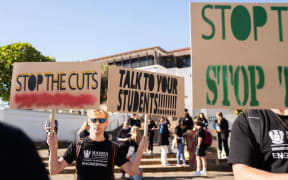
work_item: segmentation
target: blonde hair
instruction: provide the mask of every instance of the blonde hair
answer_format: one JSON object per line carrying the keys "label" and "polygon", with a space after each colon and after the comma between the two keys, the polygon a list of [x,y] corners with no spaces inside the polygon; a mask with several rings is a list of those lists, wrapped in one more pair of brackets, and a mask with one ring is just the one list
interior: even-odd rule
{"label": "blonde hair", "polygon": [[90,129],[89,123],[88,125],[88,120],[85,120],[82,124],[78,132],[79,135],[83,130],[87,130],[89,126]]}
{"label": "blonde hair", "polygon": [[109,116],[109,115],[105,110],[101,109],[98,109],[94,110],[96,109],[92,109],[87,111],[87,115],[88,117],[93,116],[94,116],[100,113],[104,113],[106,117],[107,120]]}
{"label": "blonde hair", "polygon": [[135,126],[133,126],[130,131],[131,133],[131,139],[135,141],[138,145],[139,144],[141,139],[140,135],[139,128]]}

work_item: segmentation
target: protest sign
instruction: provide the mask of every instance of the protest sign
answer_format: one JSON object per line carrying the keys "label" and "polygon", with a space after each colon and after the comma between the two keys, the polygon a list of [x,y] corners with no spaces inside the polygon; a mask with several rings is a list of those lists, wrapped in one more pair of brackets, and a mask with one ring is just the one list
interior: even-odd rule
{"label": "protest sign", "polygon": [[26,62],[22,63],[17,63],[13,64],[13,71],[10,101],[10,108],[19,108],[28,109],[43,108],[62,109],[66,108],[72,109],[97,108],[100,103],[101,68],[101,65],[97,63],[85,62]]}
{"label": "protest sign", "polygon": [[280,108],[288,108],[288,63],[287,59],[288,55],[288,4],[263,3],[259,4],[251,3],[244,4],[234,3],[190,3],[191,29],[191,44],[192,78],[192,99],[193,108]]}
{"label": "protest sign", "polygon": [[152,115],[162,115],[179,117],[183,115],[184,109],[184,78],[163,74],[144,71],[133,69],[122,68],[114,66],[109,67],[108,87],[108,91],[107,106],[108,111],[116,112],[135,113],[140,113]]}

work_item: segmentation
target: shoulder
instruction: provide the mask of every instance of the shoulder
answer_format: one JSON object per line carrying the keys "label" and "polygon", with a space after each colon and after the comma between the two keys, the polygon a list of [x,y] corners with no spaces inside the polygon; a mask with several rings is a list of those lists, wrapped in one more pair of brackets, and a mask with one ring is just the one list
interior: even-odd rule
{"label": "shoulder", "polygon": [[12,138],[14,142],[20,143],[24,143],[28,141],[30,142],[30,140],[26,134],[21,130],[15,127],[4,123],[0,123],[0,134],[1,134],[3,138],[5,133],[6,138],[7,137],[9,137],[10,141]]}

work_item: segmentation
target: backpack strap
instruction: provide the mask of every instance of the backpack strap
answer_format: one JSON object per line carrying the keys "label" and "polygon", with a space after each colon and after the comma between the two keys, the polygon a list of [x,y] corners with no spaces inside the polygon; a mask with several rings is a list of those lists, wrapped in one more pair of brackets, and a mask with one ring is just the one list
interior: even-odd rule
{"label": "backpack strap", "polygon": [[82,145],[84,140],[85,139],[81,138],[77,141],[76,148],[75,157],[75,161],[77,161],[78,156]]}
{"label": "backpack strap", "polygon": [[252,109],[254,110],[247,110],[246,115],[247,120],[252,133],[253,133],[255,139],[258,144],[261,145],[261,136],[262,132],[261,119],[263,122],[263,117],[260,112],[260,110]]}
{"label": "backpack strap", "polygon": [[117,151],[119,147],[118,144],[111,142],[112,156],[112,164],[111,162],[112,169],[111,180],[114,180],[115,179],[114,174],[115,159],[116,155],[116,151]]}
{"label": "backpack strap", "polygon": [[[77,159],[79,155],[80,151],[81,148],[84,140],[84,138],[80,138],[77,142],[76,145],[75,160],[77,163]],[[75,177],[77,177],[77,166],[75,169]]]}

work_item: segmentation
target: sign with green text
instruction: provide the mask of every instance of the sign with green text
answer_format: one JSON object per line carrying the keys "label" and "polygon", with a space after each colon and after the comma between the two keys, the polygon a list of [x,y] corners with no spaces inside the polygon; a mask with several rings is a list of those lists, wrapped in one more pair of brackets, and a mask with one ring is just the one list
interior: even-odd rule
{"label": "sign with green text", "polygon": [[190,3],[191,27],[191,50],[192,72],[192,80],[193,88],[192,99],[193,108],[288,108],[288,4],[269,3],[261,4],[211,3]]}

